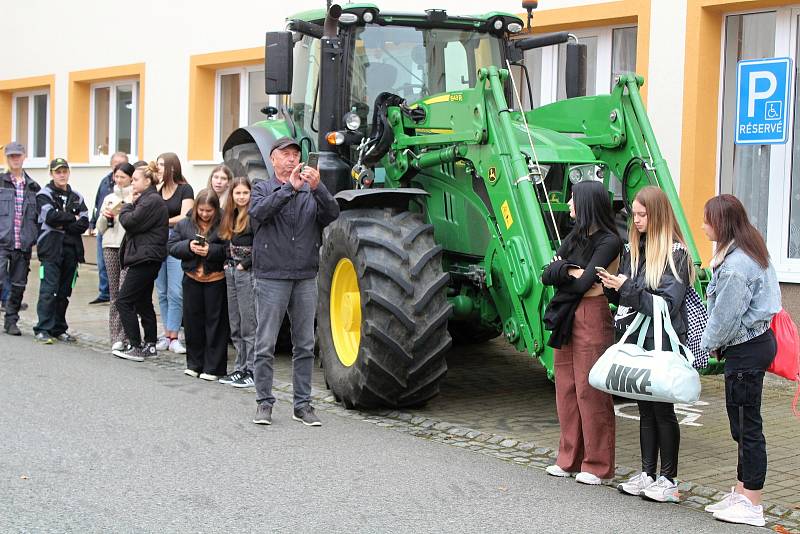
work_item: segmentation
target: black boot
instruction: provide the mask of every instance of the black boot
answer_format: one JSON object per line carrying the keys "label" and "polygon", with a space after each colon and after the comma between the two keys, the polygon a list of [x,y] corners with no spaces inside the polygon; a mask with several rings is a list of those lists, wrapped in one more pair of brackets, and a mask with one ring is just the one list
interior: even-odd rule
{"label": "black boot", "polygon": [[12,286],[8,300],[6,304],[4,325],[4,329],[6,333],[17,336],[21,335],[21,332],[17,325],[19,317],[19,311],[22,301],[25,288],[24,286]]}

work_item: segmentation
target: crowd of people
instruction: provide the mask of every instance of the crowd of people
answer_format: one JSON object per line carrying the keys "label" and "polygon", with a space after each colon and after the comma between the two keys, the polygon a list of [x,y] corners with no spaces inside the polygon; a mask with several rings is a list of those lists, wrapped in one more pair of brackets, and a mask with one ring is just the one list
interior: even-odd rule
{"label": "crowd of people", "polygon": [[[109,301],[109,325],[112,354],[139,363],[166,350],[186,355],[186,376],[256,390],[255,424],[272,424],[274,345],[286,313],[290,317],[293,361],[293,418],[309,426],[322,425],[310,403],[319,252],[322,229],[338,217],[339,207],[314,168],[300,162],[301,147],[289,137],[276,140],[269,154],[275,176],[253,185],[243,173],[221,164],[212,170],[205,188],[195,195],[174,152],[161,154],[155,161],[130,164],[124,153],[111,156],[112,171],[100,181],[92,217],[82,195],[69,186],[69,162],[58,157],[49,164],[51,181],[42,187],[24,172],[25,147],[15,142],[4,147],[9,170],[0,176],[0,283],[11,284],[5,306],[4,331],[11,335],[22,335],[17,324],[34,244],[41,267],[35,340],[47,344],[76,341],[68,332],[66,313],[78,266],[84,259],[82,235],[90,228],[96,230],[101,287],[93,304]],[[573,477],[580,483],[598,486],[615,475],[615,417],[612,397],[588,385],[589,369],[639,313],[654,315],[654,295],[665,299],[674,331],[685,342],[689,327],[685,296],[697,277],[694,264],[666,194],[656,186],[640,189],[631,205],[632,219],[626,245],[616,230],[609,194],[601,182],[575,183],[569,205],[574,226],[541,276],[543,283],[556,289],[544,317],[554,352],[557,409],[561,430],[557,460],[546,472],[557,477]],[[767,466],[760,406],[764,373],[776,354],[776,342],[769,323],[781,306],[780,288],[764,240],[735,196],[722,194],[705,204],[703,231],[716,246],[711,263],[713,277],[707,289],[709,319],[702,337],[702,347],[725,362],[726,399],[731,431],[740,448],[735,485],[722,501],[705,508],[720,520],[764,525],[761,497]],[[642,470],[618,487],[621,492],[660,502],[676,502],[680,433],[673,404],[638,400]],[[654,348],[654,325],[648,322],[640,338],[644,349]],[[227,346],[229,338],[237,351],[233,371],[227,373]],[[152,294],[155,285],[161,314],[162,334],[158,329]],[[178,337],[183,324],[186,346]],[[610,303],[618,306],[612,317]]]}
{"label": "crowd of people", "polygon": [[[186,376],[256,390],[256,424],[271,424],[275,398],[272,393],[274,350],[284,316],[291,318],[294,388],[293,419],[311,427],[322,425],[311,404],[311,377],[314,355],[314,319],[317,296],[316,278],[322,229],[339,216],[338,204],[320,179],[318,170],[300,162],[301,147],[291,138],[276,140],[270,154],[275,176],[252,185],[243,170],[220,165],[212,170],[206,187],[196,194],[183,175],[178,155],[164,152],[155,161],[130,163],[123,152],[111,156],[112,171],[103,177],[96,193],[93,214],[88,209],[83,196],[70,186],[70,166],[62,157],[49,164],[50,183],[42,187],[24,171],[25,147],[13,141],[4,147],[9,170],[0,177],[0,285],[11,284],[5,306],[4,333],[21,336],[18,323],[34,245],[40,265],[35,340],[43,344],[75,343],[65,317],[80,264],[85,262],[83,236],[88,231],[96,232],[99,292],[91,304],[109,303],[110,353],[125,360],[142,362],[164,350],[186,355]],[[237,350],[233,372],[228,373],[227,357],[229,339]],[[154,287],[158,298],[162,327],[161,336],[153,303]]]}

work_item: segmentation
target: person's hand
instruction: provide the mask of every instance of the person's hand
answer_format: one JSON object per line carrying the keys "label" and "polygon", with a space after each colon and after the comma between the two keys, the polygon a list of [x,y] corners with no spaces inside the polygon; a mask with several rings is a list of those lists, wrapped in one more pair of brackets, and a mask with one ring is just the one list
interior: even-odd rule
{"label": "person's hand", "polygon": [[618,291],[627,279],[626,275],[611,275],[610,273],[599,271],[598,275],[604,287]]}
{"label": "person's hand", "polygon": [[204,257],[208,255],[209,248],[208,243],[201,246],[198,242],[193,240],[189,243],[191,251],[195,254],[199,256]]}
{"label": "person's hand", "polygon": [[551,264],[561,260],[563,259],[560,256],[556,255],[551,259]]}
{"label": "person's hand", "polygon": [[133,192],[131,196],[131,201],[133,202],[137,200],[140,196],[141,194],[137,192]]}
{"label": "person's hand", "polygon": [[103,209],[102,214],[102,215],[108,219],[113,219],[115,218],[115,214],[111,211],[107,209]]}
{"label": "person's hand", "polygon": [[236,270],[240,271],[244,271],[245,270],[241,263],[240,263],[236,265]]}
{"label": "person's hand", "polygon": [[318,187],[320,180],[320,176],[318,170],[312,167],[305,166],[300,174],[302,180],[309,184],[311,190],[314,191]]}
{"label": "person's hand", "polygon": [[304,181],[301,175],[301,171],[305,165],[300,162],[293,170],[289,178],[289,182],[295,191],[297,191],[301,189],[303,185]]}
{"label": "person's hand", "polygon": [[568,275],[572,276],[575,278],[580,278],[583,274],[585,272],[584,269],[579,268],[575,267],[572,267],[567,270]]}

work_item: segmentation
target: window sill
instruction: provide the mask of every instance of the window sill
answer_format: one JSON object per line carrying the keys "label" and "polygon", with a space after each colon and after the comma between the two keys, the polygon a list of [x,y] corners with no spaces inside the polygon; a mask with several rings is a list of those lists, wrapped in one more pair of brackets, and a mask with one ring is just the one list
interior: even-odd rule
{"label": "window sill", "polygon": [[27,159],[23,165],[24,169],[47,169],[49,165],[49,160],[35,160]]}
{"label": "window sill", "polygon": [[94,163],[90,162],[81,162],[73,163],[69,163],[71,169],[80,168],[110,168],[109,162],[102,163],[98,162]]}
{"label": "window sill", "polygon": [[219,160],[190,160],[189,159],[188,164],[198,166],[213,166],[220,165],[222,160],[221,159]]}

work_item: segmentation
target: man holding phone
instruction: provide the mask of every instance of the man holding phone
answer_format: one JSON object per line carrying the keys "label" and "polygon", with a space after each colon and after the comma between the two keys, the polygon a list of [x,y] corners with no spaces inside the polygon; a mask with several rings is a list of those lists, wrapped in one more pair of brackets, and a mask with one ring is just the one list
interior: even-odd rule
{"label": "man holding phone", "polygon": [[253,186],[249,215],[254,221],[255,232],[252,253],[252,268],[255,284],[257,320],[254,369],[257,409],[253,423],[271,425],[275,398],[272,392],[274,353],[277,337],[286,312],[290,316],[293,353],[293,419],[309,426],[321,426],[310,401],[315,339],[314,333],[317,298],[317,276],[322,229],[339,216],[339,205],[322,182],[318,171],[314,166],[300,163],[301,148],[294,139],[283,137],[274,142],[270,154],[275,176]]}

